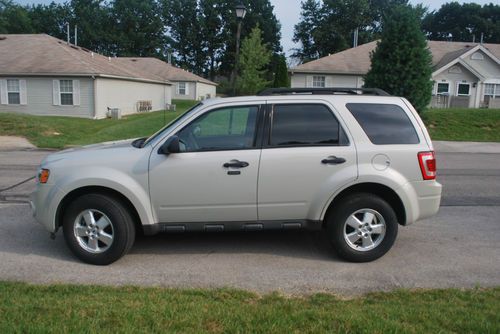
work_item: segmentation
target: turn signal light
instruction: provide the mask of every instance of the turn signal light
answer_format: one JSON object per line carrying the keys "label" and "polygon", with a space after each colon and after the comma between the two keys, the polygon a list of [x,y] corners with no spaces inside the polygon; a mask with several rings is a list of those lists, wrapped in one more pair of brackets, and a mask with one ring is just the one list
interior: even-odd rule
{"label": "turn signal light", "polygon": [[430,151],[428,152],[422,152],[418,153],[418,158],[420,167],[422,174],[424,180],[434,180],[436,177],[437,166],[436,163],[435,155],[434,151]]}
{"label": "turn signal light", "polygon": [[38,176],[39,183],[46,184],[49,178],[50,172],[48,169],[47,169],[41,169],[38,175]]}

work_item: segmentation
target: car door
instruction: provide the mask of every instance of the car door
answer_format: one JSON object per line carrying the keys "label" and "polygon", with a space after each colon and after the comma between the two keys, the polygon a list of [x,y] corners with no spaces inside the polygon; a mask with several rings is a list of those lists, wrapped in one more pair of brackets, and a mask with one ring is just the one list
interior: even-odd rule
{"label": "car door", "polygon": [[276,103],[268,105],[267,122],[264,132],[264,142],[261,157],[258,185],[258,206],[259,220],[265,221],[282,220],[317,220],[323,207],[334,192],[343,185],[354,180],[357,176],[356,151],[348,136],[331,106],[325,103],[298,102],[294,103]]}
{"label": "car door", "polygon": [[257,181],[260,153],[256,138],[261,108],[259,102],[248,105],[236,105],[208,110],[175,133],[180,139],[181,152],[168,155],[153,152],[150,159],[150,192],[153,209],[160,223],[242,221],[257,221],[256,199]]}

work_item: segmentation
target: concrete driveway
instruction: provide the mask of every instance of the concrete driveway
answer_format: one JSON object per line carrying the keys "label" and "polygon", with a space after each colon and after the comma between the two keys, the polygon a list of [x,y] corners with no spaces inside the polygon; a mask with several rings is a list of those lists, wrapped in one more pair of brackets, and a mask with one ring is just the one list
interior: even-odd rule
{"label": "concrete driveway", "polygon": [[0,280],[15,280],[39,283],[65,282],[71,283],[123,285],[157,285],[173,287],[229,287],[249,289],[260,292],[279,291],[289,294],[299,294],[326,291],[349,295],[398,288],[429,288],[495,286],[500,285],[500,150],[500,144],[448,143],[439,141],[436,145],[439,170],[439,181],[444,184],[443,206],[437,216],[408,227],[402,227],[393,249],[382,258],[372,263],[354,264],[343,262],[335,256],[321,233],[303,232],[280,232],[161,235],[150,237],[140,237],[130,253],[118,262],[106,267],[86,265],[74,258],[66,247],[60,231],[54,241],[49,239],[47,232],[32,219],[28,205],[24,202],[35,183],[31,181],[7,190],[1,191],[32,176],[38,163],[49,152],[33,150],[0,152]]}

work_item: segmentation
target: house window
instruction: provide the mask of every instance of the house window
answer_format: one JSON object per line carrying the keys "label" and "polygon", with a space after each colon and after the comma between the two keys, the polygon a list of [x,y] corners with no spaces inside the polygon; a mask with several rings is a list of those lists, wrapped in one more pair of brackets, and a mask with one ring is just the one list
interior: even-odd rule
{"label": "house window", "polygon": [[60,104],[63,105],[73,105],[73,81],[71,80],[60,80]]}
{"label": "house window", "polygon": [[485,84],[485,90],[484,95],[493,98],[500,96],[500,84]]}
{"label": "house window", "polygon": [[327,86],[325,84],[326,82],[325,76],[313,76],[313,87],[316,88],[323,88]]}
{"label": "house window", "polygon": [[187,84],[186,82],[179,82],[177,86],[177,94],[180,95],[188,95]]}
{"label": "house window", "polygon": [[469,96],[470,94],[470,84],[468,83],[459,83],[457,87],[457,96]]}
{"label": "house window", "polygon": [[449,93],[449,83],[438,83],[437,86],[437,94],[440,95],[448,95]]}
{"label": "house window", "polygon": [[20,87],[19,80],[15,79],[9,79],[8,78],[7,83],[8,104],[20,104]]}

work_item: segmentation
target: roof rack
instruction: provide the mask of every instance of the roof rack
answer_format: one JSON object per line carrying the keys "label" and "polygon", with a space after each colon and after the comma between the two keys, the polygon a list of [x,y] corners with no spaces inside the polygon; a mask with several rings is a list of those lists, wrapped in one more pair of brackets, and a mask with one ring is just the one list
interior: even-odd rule
{"label": "roof rack", "polygon": [[391,95],[381,89],[375,88],[269,88],[261,91],[256,95],[259,96],[282,95],[292,95],[296,94],[307,95],[333,95],[337,94],[342,95],[368,95],[387,96]]}

